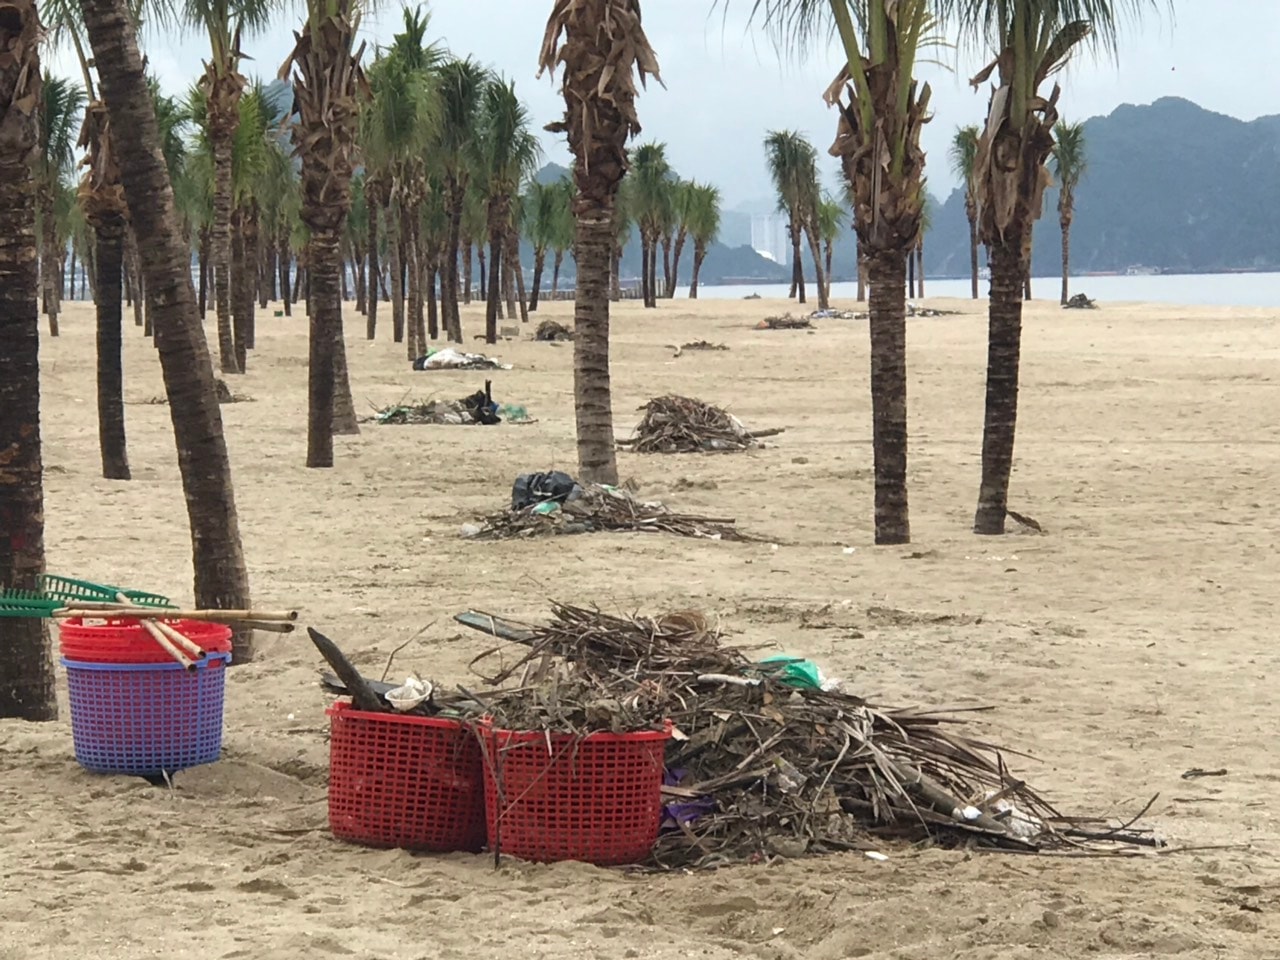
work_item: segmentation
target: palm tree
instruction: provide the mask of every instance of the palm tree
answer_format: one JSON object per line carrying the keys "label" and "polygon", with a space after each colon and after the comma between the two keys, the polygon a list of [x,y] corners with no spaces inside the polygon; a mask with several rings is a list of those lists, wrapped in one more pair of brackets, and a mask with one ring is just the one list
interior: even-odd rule
{"label": "palm tree", "polygon": [[631,213],[639,226],[642,248],[642,291],[645,308],[656,308],[656,266],[658,242],[665,234],[667,224],[674,219],[673,208],[674,200],[670,166],[666,158],[666,144],[648,143],[640,146],[635,152],[630,173],[631,191]]}
{"label": "palm tree", "polygon": [[974,174],[980,131],[976,124],[957,128],[950,146],[949,155],[953,172],[960,178],[965,190],[965,211],[969,226],[971,281],[973,299],[979,299],[979,245],[977,204]]}
{"label": "palm tree", "polygon": [[97,342],[97,400],[103,478],[127,480],[131,477],[127,456],[123,398],[122,346],[122,296],[124,239],[129,217],[118,161],[114,151],[117,139],[111,135],[108,109],[101,100],[94,100],[87,107],[78,145],[87,150],[83,164],[87,169],[79,190],[79,200],[94,235],[95,291]]}
{"label": "palm tree", "polygon": [[669,299],[674,298],[679,276],[679,265],[684,247],[690,232],[690,218],[692,211],[691,206],[694,200],[695,183],[682,180],[674,184],[673,195],[674,228],[675,232],[672,248],[671,269],[663,295]]}
{"label": "palm tree", "polygon": [[568,177],[564,177],[553,186],[554,207],[553,228],[551,243],[553,255],[553,272],[551,293],[553,298],[558,294],[560,274],[565,254],[573,247],[576,229],[576,221],[574,213],[574,203],[576,192],[574,181]]}
{"label": "palm tree", "polygon": [[302,191],[301,218],[310,235],[307,247],[308,303],[311,312],[309,370],[308,467],[321,468],[333,466],[333,445],[336,381],[345,369],[341,282],[343,267],[341,244],[349,209],[360,101],[367,84],[360,63],[365,46],[355,47],[361,12],[353,0],[308,0],[307,17],[294,49],[280,70],[281,79],[292,77],[296,118],[292,131],[294,151],[302,160]]}
{"label": "palm tree", "polygon": [[539,56],[540,72],[562,67],[562,85],[566,108],[564,119],[548,127],[549,131],[566,133],[574,159],[575,256],[577,268],[574,357],[576,419],[580,478],[589,482],[617,483],[617,468],[613,429],[609,364],[609,282],[616,227],[613,213],[619,189],[628,167],[627,142],[641,131],[635,107],[637,74],[642,86],[649,75],[658,79],[659,65],[642,27],[638,0],[555,0]]}
{"label": "palm tree", "polygon": [[528,309],[532,312],[537,310],[547,253],[554,239],[556,211],[554,187],[534,180],[529,185],[523,197],[525,233],[533,248],[534,258],[534,268]]}
{"label": "palm tree", "polygon": [[828,195],[823,197],[817,209],[817,234],[822,243],[826,286],[826,295],[829,303],[832,278],[832,265],[834,246],[847,225],[848,212],[843,204],[836,198]]}
{"label": "palm tree", "polygon": [[[39,108],[43,94],[38,49],[42,32],[33,0],[8,2],[0,28],[5,57],[0,69],[0,169],[0,309],[0,450],[4,451],[4,482],[0,483],[0,588],[35,589],[45,563],[43,532],[43,478],[39,422],[39,329],[36,216],[37,187],[32,167],[40,144]],[[55,676],[43,619],[0,619],[0,716],[42,721],[56,719]]]}
{"label": "palm tree", "polygon": [[906,261],[917,245],[924,194],[923,179],[924,154],[918,143],[923,125],[928,119],[929,86],[917,84],[912,73],[920,51],[935,41],[931,0],[757,0],[755,8],[784,40],[798,42],[833,28],[840,41],[845,64],[824,95],[826,103],[837,106],[841,115],[831,154],[840,158],[850,192],[861,258],[866,261],[870,282],[871,383],[875,472],[875,541],[879,544],[907,543],[910,537],[907,490],[907,424],[905,295]]}
{"label": "palm tree", "polygon": [[1070,233],[1074,215],[1075,192],[1087,168],[1087,144],[1083,123],[1070,123],[1061,120],[1055,127],[1055,144],[1051,157],[1053,172],[1059,187],[1058,209],[1062,241],[1062,281],[1061,304],[1065,306],[1069,299]]}
{"label": "palm tree", "polygon": [[[487,235],[490,253],[489,297],[486,306],[486,342],[497,343],[497,316],[500,300],[500,275],[516,225],[516,203],[521,183],[535,171],[542,152],[537,139],[530,130],[528,111],[516,95],[514,84],[494,77],[487,82],[482,94],[480,133],[477,144],[479,165],[476,176],[483,186],[487,201]],[[510,270],[519,270],[518,253]]]}
{"label": "palm tree", "polygon": [[65,242],[59,243],[55,202],[61,186],[73,169],[77,129],[85,103],[85,91],[81,86],[64,78],[51,76],[46,69],[42,81],[43,93],[39,112],[40,134],[40,148],[36,158],[38,210],[43,240],[41,258],[42,298],[51,336],[58,336],[58,320],[61,295],[60,277],[66,254]]}
{"label": "palm tree", "polygon": [[451,341],[462,342],[459,308],[460,301],[458,259],[461,243],[463,213],[472,172],[477,166],[476,152],[480,127],[480,109],[482,93],[489,78],[488,72],[473,59],[450,59],[440,67],[438,80],[440,117],[435,145],[445,193],[444,200],[449,221],[442,266],[441,302],[444,325]]}
{"label": "palm tree", "polygon": [[[192,536],[195,602],[203,608],[249,609],[249,586],[240,537],[230,468],[211,362],[201,318],[197,312],[190,274],[190,250],[182,238],[171,184],[161,153],[161,141],[127,0],[82,0],[81,9],[100,80],[100,93],[114,128],[131,132],[117,143],[123,188],[138,238],[145,285],[153,299],[155,338],[178,450],[178,460]],[[238,662],[252,660],[252,631],[239,631],[235,638],[234,654]]]}
{"label": "palm tree", "polygon": [[714,185],[691,183],[687,215],[689,232],[694,242],[694,261],[689,295],[690,299],[697,299],[699,275],[709,247],[718,237],[721,218],[721,198],[719,190]]}
{"label": "palm tree", "polygon": [[801,241],[806,234],[815,265],[821,308],[825,309],[825,285],[816,234],[816,217],[821,198],[817,168],[817,151],[802,134],[792,131],[769,131],[764,142],[767,163],[778,200],[778,210],[787,215],[789,235],[792,243],[793,268],[792,295],[798,294],[799,302],[806,303]]}
{"label": "palm tree", "polygon": [[232,278],[233,144],[239,117],[238,105],[248,83],[239,71],[244,55],[241,49],[241,35],[260,31],[268,25],[275,6],[272,0],[181,0],[181,17],[188,27],[206,34],[210,43],[210,57],[199,82],[207,113],[206,126],[213,159],[214,184],[213,197],[212,247],[220,361],[220,369],[225,373],[243,373],[237,360],[232,313]]}
{"label": "palm tree", "polygon": [[991,275],[987,383],[981,483],[974,526],[975,533],[994,536],[1004,532],[1016,429],[1023,290],[1028,286],[1033,225],[1042,213],[1044,189],[1049,179],[1046,163],[1052,152],[1060,88],[1056,86],[1046,98],[1039,88],[1086,43],[1107,51],[1115,50],[1119,20],[1126,14],[1136,15],[1157,0],[943,0],[943,5],[975,42],[990,44],[996,55],[972,80],[975,87],[995,78],[986,122],[979,139],[974,175],[980,239],[986,244]]}

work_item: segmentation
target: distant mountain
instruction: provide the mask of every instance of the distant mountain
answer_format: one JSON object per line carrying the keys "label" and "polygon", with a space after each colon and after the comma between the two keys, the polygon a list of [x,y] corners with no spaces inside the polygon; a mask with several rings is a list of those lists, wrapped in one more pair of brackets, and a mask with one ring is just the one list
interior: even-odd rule
{"label": "distant mountain", "polygon": [[[1089,168],[1077,192],[1072,238],[1072,273],[1124,271],[1131,266],[1155,267],[1167,272],[1201,272],[1280,269],[1280,115],[1248,122],[1213,113],[1183,99],[1165,98],[1146,106],[1123,105],[1109,115],[1085,122]],[[968,270],[968,230],[961,191],[955,191],[934,217],[934,228],[925,239],[926,273],[938,276],[963,276]],[[1036,224],[1033,248],[1033,272],[1050,277],[1061,269],[1056,189],[1046,192],[1044,217]]]}

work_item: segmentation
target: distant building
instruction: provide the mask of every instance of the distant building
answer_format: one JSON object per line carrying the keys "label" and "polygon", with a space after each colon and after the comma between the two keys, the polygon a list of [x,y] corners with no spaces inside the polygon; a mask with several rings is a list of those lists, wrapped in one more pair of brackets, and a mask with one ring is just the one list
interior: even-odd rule
{"label": "distant building", "polygon": [[787,219],[779,214],[753,215],[751,223],[751,245],[757,253],[784,266],[788,265],[791,245],[787,229]]}

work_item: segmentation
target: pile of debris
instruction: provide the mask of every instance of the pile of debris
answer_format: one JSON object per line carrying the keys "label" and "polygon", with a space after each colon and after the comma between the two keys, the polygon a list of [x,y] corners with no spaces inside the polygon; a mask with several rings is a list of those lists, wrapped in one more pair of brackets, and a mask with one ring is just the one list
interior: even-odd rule
{"label": "pile of debris", "polygon": [[510,370],[510,366],[481,354],[466,353],[450,347],[428,352],[427,354],[412,361],[412,368],[416,371],[495,369]]}
{"label": "pile of debris", "polygon": [[693,538],[733,541],[744,541],[754,539],[736,528],[734,519],[675,513],[660,502],[639,500],[627,489],[598,484],[580,484],[567,474],[557,471],[519,475],[514,484],[510,509],[483,518],[481,524],[464,526],[463,535],[477,540],[507,540],[542,536],[605,532],[658,532]]}
{"label": "pile of debris", "polygon": [[381,425],[426,424],[441,425],[495,425],[503,422],[499,407],[492,398],[491,381],[486,381],[484,388],[468,396],[451,401],[435,399],[419,402],[395,404],[377,410],[372,420]]}
{"label": "pile of debris", "polygon": [[631,438],[618,441],[619,446],[626,446],[640,453],[680,453],[718,451],[737,451],[759,446],[759,439],[785,432],[782,428],[750,432],[739,420],[722,409],[693,398],[669,395],[651,400],[642,408],[644,415]]}
{"label": "pile of debris", "polygon": [[1088,298],[1085,294],[1081,293],[1073,296],[1063,305],[1064,309],[1097,309],[1095,300]]}
{"label": "pile of debris", "polygon": [[660,869],[704,867],[851,850],[873,851],[885,839],[921,840],[1024,852],[1089,851],[1127,854],[1162,845],[1153,832],[1090,818],[1066,818],[1006,768],[1001,748],[960,732],[964,721],[952,714],[875,706],[826,680],[808,662],[782,657],[754,663],[743,650],[721,645],[721,635],[700,612],[685,611],[658,618],[610,616],[597,610],[556,604],[549,623],[530,629],[487,614],[460,614],[458,622],[527,648],[510,659],[505,647],[483,653],[472,665],[503,659],[485,678],[491,686],[517,685],[478,697],[504,727],[580,735],[660,729],[669,720],[676,731],[666,756],[664,827],[649,864]]}
{"label": "pile of debris", "polygon": [[534,337],[535,341],[552,342],[572,341],[574,337],[574,331],[567,326],[554,320],[544,320],[537,327]]}
{"label": "pile of debris", "polygon": [[857,319],[861,316],[853,311],[848,311],[832,309],[828,308],[815,311],[809,314],[809,319]]}
{"label": "pile of debris", "polygon": [[755,326],[758,330],[775,330],[808,329],[813,326],[808,317],[793,317],[790,313],[780,316],[767,317]]}
{"label": "pile of debris", "polygon": [[706,340],[698,340],[696,341],[688,342],[680,346],[670,345],[675,352],[672,359],[678,358],[686,351],[727,351],[731,348],[722,343],[712,343]]}

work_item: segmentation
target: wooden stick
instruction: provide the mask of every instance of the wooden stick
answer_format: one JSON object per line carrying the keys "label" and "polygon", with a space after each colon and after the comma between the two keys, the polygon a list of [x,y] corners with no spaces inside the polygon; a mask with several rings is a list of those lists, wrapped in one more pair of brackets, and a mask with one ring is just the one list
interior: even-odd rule
{"label": "wooden stick", "polygon": [[312,628],[308,628],[308,633],[312,641],[342,681],[357,708],[361,710],[373,712],[391,712],[391,707],[385,700],[377,695],[366,680],[345,656],[333,641]]}
{"label": "wooden stick", "polygon": [[263,611],[235,610],[183,610],[167,608],[133,606],[120,604],[94,604],[78,601],[53,612],[53,616],[60,618],[86,616],[109,616],[142,619],[182,619],[209,622],[238,622],[253,621],[286,625],[291,628],[297,612],[282,613]]}
{"label": "wooden stick", "polygon": [[[192,653],[193,647],[197,658],[203,657],[203,652],[191,641],[170,627],[167,634],[164,629],[168,625],[155,623],[149,620],[139,621],[155,641],[174,659],[183,665],[186,670],[190,671],[196,668],[195,662],[184,655],[183,649],[188,653]],[[128,602],[122,593],[118,593],[117,598],[123,603]]]}
{"label": "wooden stick", "polygon": [[206,651],[192,640],[164,621],[156,621],[154,624],[158,630],[178,647],[185,651],[187,655],[198,660],[206,657]]}

